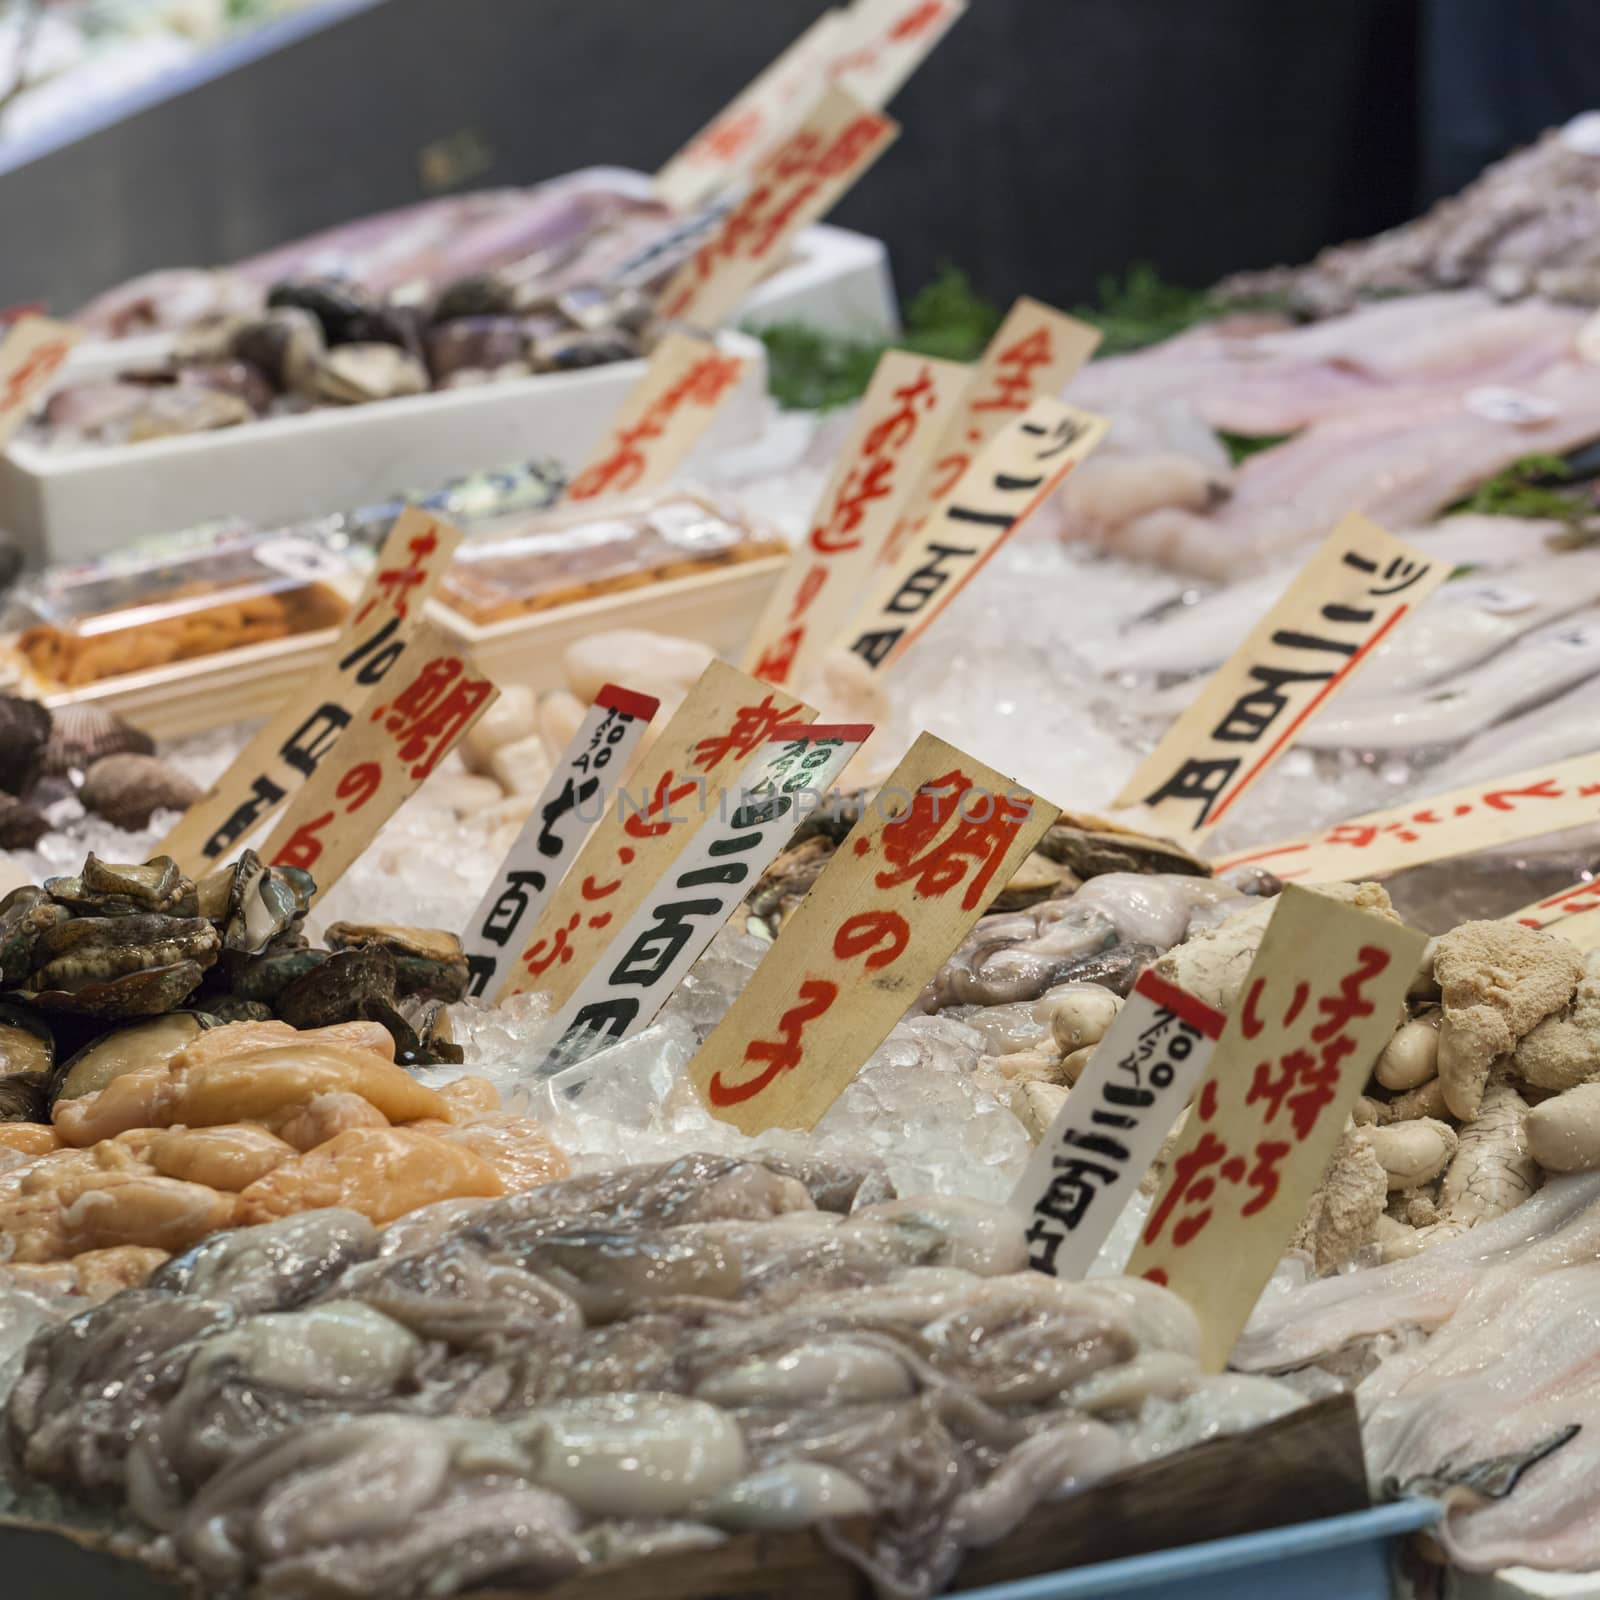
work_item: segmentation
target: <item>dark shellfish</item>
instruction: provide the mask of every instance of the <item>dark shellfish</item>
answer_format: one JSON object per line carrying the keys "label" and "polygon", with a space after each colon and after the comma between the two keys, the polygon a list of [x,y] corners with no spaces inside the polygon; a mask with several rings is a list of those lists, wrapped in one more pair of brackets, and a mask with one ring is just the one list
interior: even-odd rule
{"label": "dark shellfish", "polygon": [[48,743],[52,733],[52,714],[42,704],[16,696],[0,694],[0,788],[16,797],[25,794],[42,770]]}
{"label": "dark shellfish", "polygon": [[126,753],[149,755],[154,753],[154,741],[150,736],[104,708],[89,704],[64,705],[47,714],[51,720],[41,766],[43,776],[68,776],[75,772],[82,773],[102,757]]}

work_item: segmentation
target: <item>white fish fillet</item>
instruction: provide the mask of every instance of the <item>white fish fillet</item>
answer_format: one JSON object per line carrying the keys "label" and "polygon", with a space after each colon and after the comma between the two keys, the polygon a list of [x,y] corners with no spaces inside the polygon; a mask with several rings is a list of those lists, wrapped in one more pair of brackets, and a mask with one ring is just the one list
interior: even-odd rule
{"label": "white fish fillet", "polygon": [[1461,743],[1521,709],[1536,705],[1600,673],[1600,612],[1593,608],[1534,630],[1488,660],[1415,692],[1337,700],[1315,716],[1298,735],[1298,744],[1315,749],[1401,750]]}
{"label": "white fish fillet", "polygon": [[1251,457],[1236,473],[1232,498],[1210,516],[1164,508],[1127,524],[1109,539],[1112,550],[1204,576],[1224,578],[1258,570],[1274,558],[1320,539],[1347,511],[1362,511],[1389,528],[1419,523],[1521,457],[1536,453],[1560,455],[1600,435],[1600,375],[1594,367],[1566,358],[1519,387],[1529,396],[1555,406],[1553,416],[1524,426],[1489,420],[1468,409],[1458,391],[1434,391],[1373,402],[1358,416],[1328,420],[1284,444]]}

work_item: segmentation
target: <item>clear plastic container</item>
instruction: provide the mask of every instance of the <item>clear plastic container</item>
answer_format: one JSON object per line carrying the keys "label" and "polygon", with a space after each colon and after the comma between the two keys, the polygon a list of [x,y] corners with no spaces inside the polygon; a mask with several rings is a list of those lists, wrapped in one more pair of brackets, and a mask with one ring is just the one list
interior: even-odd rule
{"label": "clear plastic container", "polygon": [[226,528],[163,549],[132,552],[82,566],[55,568],[19,584],[12,593],[6,625],[23,664],[47,687],[72,688],[337,626],[346,614],[353,585],[349,563],[336,546],[343,541],[314,528],[264,534]]}
{"label": "clear plastic container", "polygon": [[575,508],[540,516],[463,545],[439,585],[439,600],[472,623],[488,624],[667,579],[683,577],[789,551],[783,539],[749,529],[704,494],[679,490],[593,509]]}

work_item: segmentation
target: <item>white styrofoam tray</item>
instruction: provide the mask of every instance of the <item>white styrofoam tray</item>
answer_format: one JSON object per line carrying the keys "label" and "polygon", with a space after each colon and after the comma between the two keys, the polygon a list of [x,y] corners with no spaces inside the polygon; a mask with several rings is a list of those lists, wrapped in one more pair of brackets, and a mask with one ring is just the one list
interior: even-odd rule
{"label": "white styrofoam tray", "polygon": [[[473,472],[500,469],[512,462],[552,458],[575,467],[596,448],[624,398],[646,368],[642,360],[262,420],[231,429],[123,446],[62,449],[15,439],[0,464],[0,523],[33,563],[84,560],[138,537],[190,527],[224,515],[237,515],[265,527],[381,501]],[[702,442],[722,449],[748,442],[759,432],[767,388],[765,350],[758,340],[731,331],[718,337],[722,348],[746,358],[746,370]],[[68,365],[65,378],[82,380],[129,363],[125,350],[103,344]]]}

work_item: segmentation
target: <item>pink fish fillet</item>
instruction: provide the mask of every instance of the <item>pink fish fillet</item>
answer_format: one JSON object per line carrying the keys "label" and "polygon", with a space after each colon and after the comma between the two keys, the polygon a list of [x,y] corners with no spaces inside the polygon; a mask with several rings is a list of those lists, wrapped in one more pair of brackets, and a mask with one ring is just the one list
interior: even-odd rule
{"label": "pink fish fillet", "polygon": [[1444,390],[1374,402],[1361,415],[1324,421],[1284,444],[1251,457],[1238,471],[1231,499],[1209,516],[1165,508],[1126,524],[1108,539],[1111,550],[1213,578],[1231,578],[1319,540],[1345,512],[1362,511],[1389,527],[1422,523],[1516,460],[1531,454],[1560,454],[1600,436],[1600,370],[1567,357],[1516,388],[1519,392],[1555,404],[1550,419],[1520,426],[1487,419],[1468,409],[1463,392]]}

